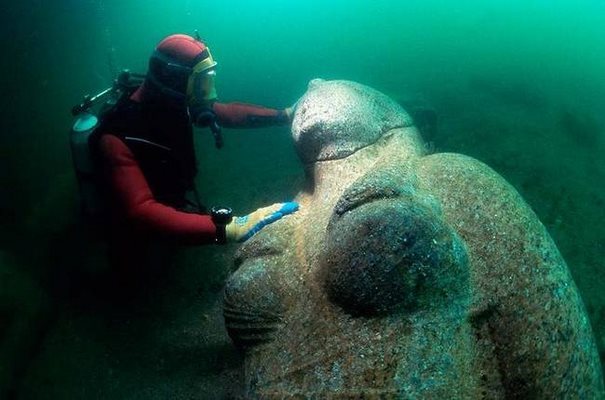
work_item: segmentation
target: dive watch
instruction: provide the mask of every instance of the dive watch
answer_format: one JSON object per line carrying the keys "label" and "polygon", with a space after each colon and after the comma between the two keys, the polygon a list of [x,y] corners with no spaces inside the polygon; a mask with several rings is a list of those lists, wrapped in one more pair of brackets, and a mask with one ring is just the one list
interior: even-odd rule
{"label": "dive watch", "polygon": [[226,235],[226,225],[230,223],[233,217],[232,213],[232,209],[228,207],[211,207],[211,217],[213,222],[216,226],[216,236],[215,243],[220,244],[225,244],[227,240]]}

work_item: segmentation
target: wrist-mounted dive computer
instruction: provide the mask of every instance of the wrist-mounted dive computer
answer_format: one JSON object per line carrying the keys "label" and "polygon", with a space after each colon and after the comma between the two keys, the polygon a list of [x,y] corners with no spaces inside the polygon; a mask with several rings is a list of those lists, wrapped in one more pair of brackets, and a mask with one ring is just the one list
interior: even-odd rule
{"label": "wrist-mounted dive computer", "polygon": [[232,209],[228,207],[212,207],[211,212],[211,216],[212,220],[216,226],[216,237],[215,242],[218,244],[225,244],[227,240],[226,235],[226,225],[230,223],[232,219]]}

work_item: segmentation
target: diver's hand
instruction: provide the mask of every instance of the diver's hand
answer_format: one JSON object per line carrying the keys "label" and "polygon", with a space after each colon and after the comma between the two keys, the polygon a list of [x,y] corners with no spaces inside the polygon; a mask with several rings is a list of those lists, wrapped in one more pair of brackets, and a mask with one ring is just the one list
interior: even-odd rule
{"label": "diver's hand", "polygon": [[288,107],[284,110],[291,124],[292,120],[293,122],[294,115],[298,106],[300,99],[296,101],[292,106]]}
{"label": "diver's hand", "polygon": [[248,215],[240,217],[233,217],[232,221],[225,226],[226,239],[230,242],[235,241],[242,242],[248,239],[264,227],[278,220],[284,216],[293,213],[297,211],[299,207],[298,203],[294,202],[288,202],[284,203],[277,203],[267,207],[261,208]]}
{"label": "diver's hand", "polygon": [[292,123],[294,117],[295,109],[294,107],[289,107],[284,110],[286,115],[289,122]]}

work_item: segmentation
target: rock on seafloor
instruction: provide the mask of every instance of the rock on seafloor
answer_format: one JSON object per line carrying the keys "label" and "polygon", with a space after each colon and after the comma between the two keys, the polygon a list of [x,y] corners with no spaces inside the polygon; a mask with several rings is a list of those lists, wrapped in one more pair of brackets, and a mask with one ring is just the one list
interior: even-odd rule
{"label": "rock on seafloor", "polygon": [[226,326],[235,344],[245,352],[245,398],[355,398],[490,399],[604,398],[601,370],[592,332],[581,300],[565,263],[547,231],[521,197],[504,179],[479,161],[459,154],[428,154],[411,117],[390,98],[366,86],[347,81],[315,80],[298,104],[292,128],[293,141],[306,171],[306,186],[296,197],[301,210],[267,227],[243,245],[234,259],[238,268],[226,284],[224,307]]}

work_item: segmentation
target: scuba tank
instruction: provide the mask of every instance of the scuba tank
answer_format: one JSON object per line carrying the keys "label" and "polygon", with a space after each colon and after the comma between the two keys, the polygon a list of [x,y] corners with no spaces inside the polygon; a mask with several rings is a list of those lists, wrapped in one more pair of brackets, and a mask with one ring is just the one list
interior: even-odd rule
{"label": "scuba tank", "polygon": [[95,178],[95,169],[94,164],[89,146],[89,140],[93,132],[99,125],[99,121],[96,115],[89,112],[81,112],[77,117],[69,134],[71,151],[74,169],[79,188],[80,200],[80,206],[82,214],[87,217],[94,218],[103,213],[103,208]]}
{"label": "scuba tank", "polygon": [[[71,113],[76,118],[69,134],[70,145],[74,171],[78,184],[81,211],[84,217],[91,220],[100,220],[104,217],[105,206],[99,188],[95,163],[89,144],[91,137],[100,124],[99,115],[115,106],[120,98],[125,95],[129,95],[135,89],[142,84],[145,75],[132,73],[125,69],[120,73],[112,86],[93,96],[85,95],[83,102],[73,107]],[[94,106],[102,104],[98,112],[93,111]]]}
{"label": "scuba tank", "polygon": [[[128,70],[123,70],[114,81],[113,86],[106,89],[94,96],[85,95],[83,102],[73,107],[71,113],[76,119],[70,132],[70,143],[73,165],[79,189],[81,211],[85,218],[94,221],[102,221],[105,216],[106,205],[100,189],[97,167],[90,146],[90,139],[103,121],[104,116],[116,107],[120,100],[131,95],[144,81],[146,75],[133,73]],[[220,126],[216,121],[216,117],[212,112],[207,123],[214,137],[216,147],[221,148],[223,144]],[[205,209],[200,202],[197,192],[194,186],[195,204],[199,210]]]}

